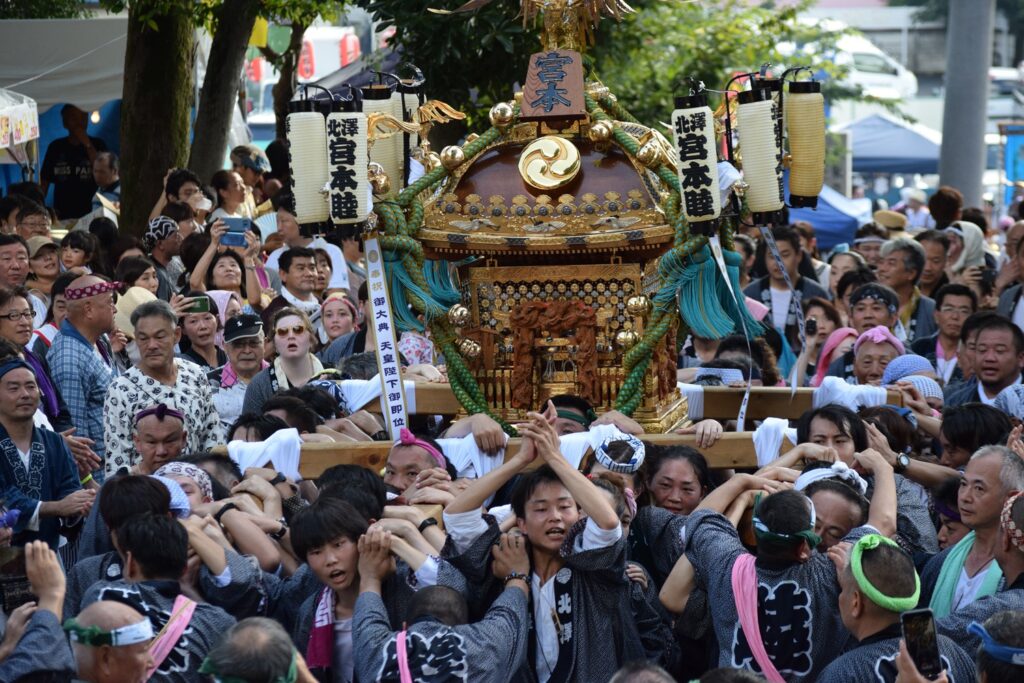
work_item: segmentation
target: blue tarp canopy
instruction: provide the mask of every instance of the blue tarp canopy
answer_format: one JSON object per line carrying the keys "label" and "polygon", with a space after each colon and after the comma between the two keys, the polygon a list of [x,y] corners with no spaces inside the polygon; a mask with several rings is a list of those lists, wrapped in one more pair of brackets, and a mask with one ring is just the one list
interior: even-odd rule
{"label": "blue tarp canopy", "polygon": [[[819,196],[817,209],[789,209],[790,222],[806,221],[814,227],[819,249],[823,252],[831,249],[839,243],[852,243],[856,229],[861,225],[871,221],[871,203],[869,199],[850,199],[826,185]],[[788,182],[787,184],[787,201],[788,199]]]}
{"label": "blue tarp canopy", "polygon": [[876,113],[836,128],[840,131],[850,131],[852,138],[853,158],[852,171],[860,173],[937,174],[941,143],[941,133],[922,125],[905,123],[887,115]]}

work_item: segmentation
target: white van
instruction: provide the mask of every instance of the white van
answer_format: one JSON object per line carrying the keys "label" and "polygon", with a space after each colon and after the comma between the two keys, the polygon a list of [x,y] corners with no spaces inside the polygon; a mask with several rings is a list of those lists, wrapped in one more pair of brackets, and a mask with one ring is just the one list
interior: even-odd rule
{"label": "white van", "polygon": [[[842,35],[837,39],[835,51],[823,52],[817,42],[798,46],[790,42],[780,43],[776,48],[786,59],[795,54],[807,55],[819,62],[827,60],[848,68],[843,84],[861,86],[866,94],[884,99],[907,99],[915,96],[918,91],[918,82],[914,74],[880,49],[860,33]],[[847,25],[839,21],[801,17],[800,22],[809,25],[816,25],[828,32],[847,31]]]}
{"label": "white van", "polygon": [[837,65],[847,66],[849,70],[845,80],[851,84],[861,86],[866,94],[891,99],[907,99],[915,96],[918,91],[918,82],[916,76],[861,35],[844,35],[837,42],[838,50],[834,59]]}

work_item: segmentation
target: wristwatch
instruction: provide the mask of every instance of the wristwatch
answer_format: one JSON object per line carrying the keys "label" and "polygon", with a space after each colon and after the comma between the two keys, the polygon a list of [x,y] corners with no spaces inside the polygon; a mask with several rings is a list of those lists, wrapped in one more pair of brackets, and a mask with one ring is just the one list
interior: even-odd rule
{"label": "wristwatch", "polygon": [[214,516],[214,520],[218,525],[222,525],[221,518],[228,512],[232,510],[239,510],[238,506],[234,502],[229,502],[224,505],[221,508]]}
{"label": "wristwatch", "polygon": [[910,464],[911,460],[908,455],[900,453],[896,458],[896,463],[893,470],[897,473],[901,473],[905,471]]}
{"label": "wristwatch", "polygon": [[438,521],[433,517],[428,517],[419,524],[418,529],[420,533],[423,533],[428,527],[438,525]]}
{"label": "wristwatch", "polygon": [[289,528],[284,517],[278,519],[281,526],[277,532],[272,532],[267,535],[273,540],[277,541],[281,540],[289,532]]}
{"label": "wristwatch", "polygon": [[528,575],[520,572],[513,571],[507,575],[504,579],[504,585],[507,585],[510,581],[515,580],[521,580],[525,582],[529,587],[530,583],[528,579]]}

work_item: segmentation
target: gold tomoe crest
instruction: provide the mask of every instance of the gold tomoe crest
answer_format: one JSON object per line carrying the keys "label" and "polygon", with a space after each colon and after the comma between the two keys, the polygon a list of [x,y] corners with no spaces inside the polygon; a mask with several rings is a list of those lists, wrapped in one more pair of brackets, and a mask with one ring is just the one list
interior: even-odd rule
{"label": "gold tomoe crest", "polygon": [[551,190],[565,185],[573,180],[580,170],[580,154],[574,144],[566,139],[555,136],[545,136],[529,144],[520,155],[518,169],[524,181],[532,187],[542,190]]}

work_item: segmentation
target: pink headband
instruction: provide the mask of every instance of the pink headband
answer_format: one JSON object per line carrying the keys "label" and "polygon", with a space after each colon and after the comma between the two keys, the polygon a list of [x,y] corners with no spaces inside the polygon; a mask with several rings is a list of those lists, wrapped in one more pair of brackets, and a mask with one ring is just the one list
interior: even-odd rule
{"label": "pink headband", "polygon": [[64,295],[66,300],[78,300],[95,296],[108,292],[119,290],[123,284],[122,282],[112,281],[114,282],[100,282],[82,287],[72,288],[66,288]]}
{"label": "pink headband", "polygon": [[886,326],[877,326],[866,331],[858,337],[854,345],[854,352],[856,353],[863,343],[868,342],[879,344],[888,343],[895,347],[900,355],[905,354],[905,347]]}
{"label": "pink headband", "polygon": [[852,336],[856,340],[858,335],[855,329],[851,327],[842,327],[833,331],[827,338],[823,346],[819,356],[819,364],[814,378],[812,382],[812,386],[819,386],[827,373],[829,362],[831,355],[845,339]]}
{"label": "pink headband", "polygon": [[322,310],[331,300],[338,300],[342,302],[349,311],[353,319],[354,329],[359,330],[358,319],[358,311],[356,306],[348,296],[339,292],[334,292],[327,296],[321,305]]}
{"label": "pink headband", "polygon": [[405,428],[401,428],[399,443],[404,446],[417,446],[425,450],[436,462],[440,468],[446,469],[446,460],[442,453],[435,447],[428,442],[415,436],[412,432]]}

